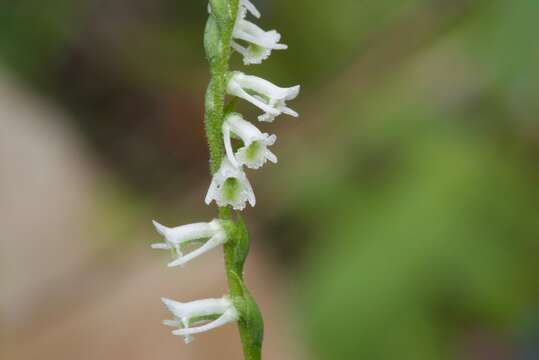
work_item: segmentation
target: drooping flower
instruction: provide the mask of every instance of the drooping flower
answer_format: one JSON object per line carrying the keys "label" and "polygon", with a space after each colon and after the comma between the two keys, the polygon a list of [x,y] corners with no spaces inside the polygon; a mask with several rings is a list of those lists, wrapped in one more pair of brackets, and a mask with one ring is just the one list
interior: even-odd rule
{"label": "drooping flower", "polygon": [[[153,223],[158,233],[164,236],[164,242],[152,244],[151,247],[155,249],[168,249],[172,250],[176,259],[168,264],[169,267],[183,265],[189,261],[223,244],[227,241],[227,234],[220,221],[215,219],[208,223],[196,223],[170,228],[160,224],[154,220]],[[183,246],[199,242],[203,242],[202,246],[184,255],[181,248]]]}
{"label": "drooping flower", "polygon": [[264,111],[265,113],[257,117],[261,121],[272,122],[274,118],[282,113],[297,117],[298,113],[286,106],[286,101],[294,99],[299,93],[300,89],[299,85],[287,88],[281,88],[264,79],[254,76],[247,75],[239,71],[235,71],[230,74],[227,86],[227,93],[231,95],[239,97],[250,102]]}
{"label": "drooping flower", "polygon": [[172,331],[173,335],[183,336],[186,343],[190,343],[193,339],[192,335],[208,331],[224,325],[238,320],[239,315],[232,302],[227,296],[219,299],[205,299],[184,303],[165,298],[162,298],[163,303],[174,316],[174,320],[166,320],[162,323],[168,326],[177,327],[178,329]]}
{"label": "drooping flower", "polygon": [[241,168],[236,167],[229,161],[227,157],[223,157],[219,170],[214,174],[205,199],[205,203],[209,205],[214,199],[218,206],[223,207],[230,205],[236,210],[244,210],[247,201],[253,208],[257,202],[251,185],[244,172]]}
{"label": "drooping flower", "polygon": [[258,10],[249,1],[245,0],[240,2],[240,8],[238,12],[238,16],[232,34],[233,39],[247,43],[243,46],[234,40],[231,43],[232,48],[243,56],[243,61],[245,65],[254,64],[259,64],[270,56],[272,50],[282,50],[287,49],[287,45],[279,43],[281,36],[276,30],[265,31],[253,23],[245,19],[247,12],[251,12],[256,18],[260,17]]}
{"label": "drooping flower", "polygon": [[[276,136],[263,133],[255,126],[249,122],[243,119],[241,115],[237,113],[231,113],[226,118],[222,127],[226,152],[228,158],[233,165],[237,167],[245,165],[249,168],[258,169],[268,160],[274,163],[277,163],[277,157],[267,148],[276,142]],[[243,143],[243,147],[239,148],[234,155],[231,138],[232,135],[239,137]]]}

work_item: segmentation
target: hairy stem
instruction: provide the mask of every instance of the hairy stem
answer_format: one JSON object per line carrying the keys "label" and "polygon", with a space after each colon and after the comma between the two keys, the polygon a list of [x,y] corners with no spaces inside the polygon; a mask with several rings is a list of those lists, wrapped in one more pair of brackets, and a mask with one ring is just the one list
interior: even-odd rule
{"label": "hairy stem", "polygon": [[[210,159],[210,170],[213,175],[218,169],[225,154],[223,142],[222,126],[225,115],[225,98],[231,48],[231,38],[238,11],[239,0],[210,0],[211,12],[206,25],[204,41],[207,56],[210,67],[210,79],[205,98],[205,129],[209,147]],[[243,266],[249,250],[249,241],[246,227],[241,216],[237,212],[235,227],[228,233],[229,241],[224,245],[225,264],[230,296],[233,300],[240,314],[238,325],[245,360],[260,360],[263,331],[263,324],[259,309],[245,286],[243,278]],[[223,220],[233,220],[233,210],[228,207],[219,209],[219,218]]]}

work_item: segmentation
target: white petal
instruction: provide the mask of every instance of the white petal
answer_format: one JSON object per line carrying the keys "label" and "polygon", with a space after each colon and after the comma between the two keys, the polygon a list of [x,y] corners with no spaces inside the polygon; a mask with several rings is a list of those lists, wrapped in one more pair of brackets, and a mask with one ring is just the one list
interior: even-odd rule
{"label": "white petal", "polygon": [[268,149],[266,149],[266,157],[269,161],[273,163],[277,163],[278,161],[277,156],[272,152]]}
{"label": "white petal", "polygon": [[246,92],[241,86],[232,79],[231,79],[228,84],[227,88],[227,92],[232,95],[242,98],[247,101],[258,107],[267,113],[272,114],[276,116],[279,115],[279,111],[272,107],[268,105],[262,101]]}
{"label": "white petal", "polygon": [[273,122],[276,116],[276,115],[268,113],[265,113],[257,117],[259,121],[264,122]]}
{"label": "white petal", "polygon": [[169,267],[172,267],[185,264],[191,260],[225,243],[227,239],[225,232],[221,232],[216,234],[203,245],[197,249],[183,256],[178,257],[178,259],[168,264]]}
{"label": "white petal", "polygon": [[291,100],[295,99],[298,95],[300,91],[301,88],[300,85],[297,85],[292,87],[286,88],[287,92],[287,94],[285,97],[286,100]]}
{"label": "white petal", "polygon": [[176,320],[164,320],[162,321],[163,325],[173,327],[178,327],[180,326],[180,322]]}
{"label": "white petal", "polygon": [[227,156],[229,160],[234,166],[238,167],[241,166],[237,163],[232,147],[230,131],[231,131],[229,123],[225,120],[222,127],[224,146],[225,144],[225,149]]}
{"label": "white petal", "polygon": [[171,332],[175,335],[184,336],[192,335],[208,331],[227,324],[228,323],[238,320],[238,315],[236,309],[231,309],[226,312],[222,314],[219,318],[207,324],[197,327],[192,328],[178,329]]}
{"label": "white petal", "polygon": [[222,298],[211,298],[192,301],[184,303],[166,298],[162,298],[162,301],[168,309],[168,310],[172,312],[175,317],[180,319],[185,318],[190,319],[194,317],[204,316],[217,314],[221,314],[233,307],[231,302],[228,298],[224,297]]}
{"label": "white petal", "polygon": [[[225,120],[225,123],[229,130],[237,136],[243,141],[245,145],[249,145],[252,142],[264,138],[264,136],[260,130],[254,125],[248,121],[245,120],[240,114],[236,113],[230,113]],[[223,132],[225,129],[223,126]]]}
{"label": "white petal", "polygon": [[154,225],[159,233],[163,235],[167,243],[177,245],[185,242],[202,238],[207,238],[213,236],[215,231],[210,225],[209,223],[202,222],[183,225],[172,228],[167,227],[162,225],[155,221],[153,221]]}
{"label": "white petal", "polygon": [[259,27],[253,23],[246,20],[241,20],[236,23],[233,32],[233,37],[237,39],[241,40],[258,45],[265,48],[276,50],[283,50],[288,48],[285,44],[279,44],[278,41],[280,40],[281,36],[277,31],[273,30],[267,32],[263,30]]}
{"label": "white petal", "polygon": [[268,81],[262,78],[255,76],[247,75],[236,71],[233,76],[238,84],[244,89],[248,89],[253,91],[261,95],[271,99],[280,99],[285,97],[289,92],[288,88],[283,88],[279,87]]}
{"label": "white petal", "polygon": [[217,198],[217,184],[214,177],[211,182],[204,201],[205,201],[206,205],[208,205]]}
{"label": "white petal", "polygon": [[169,244],[165,243],[153,243],[155,244],[151,244],[151,248],[154,249],[171,249],[171,246]]}
{"label": "white petal", "polygon": [[168,228],[165,226],[161,225],[161,224],[154,220],[152,220],[152,222],[158,233],[164,236],[166,236]]}
{"label": "white petal", "polygon": [[284,107],[282,111],[282,112],[286,114],[294,117],[298,117],[299,115],[298,113],[291,109],[287,107]]}
{"label": "white petal", "polygon": [[240,0],[240,6],[244,8],[257,18],[260,18],[261,15],[257,8],[248,0]]}
{"label": "white petal", "polygon": [[246,178],[246,186],[248,194],[247,195],[249,204],[253,207],[256,205],[256,200],[254,192],[250,183]]}

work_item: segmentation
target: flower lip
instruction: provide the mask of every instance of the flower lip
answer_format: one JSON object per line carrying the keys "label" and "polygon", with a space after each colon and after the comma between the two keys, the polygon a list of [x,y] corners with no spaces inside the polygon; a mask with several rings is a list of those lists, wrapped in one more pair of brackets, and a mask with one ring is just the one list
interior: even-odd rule
{"label": "flower lip", "polygon": [[247,201],[251,206],[255,206],[256,200],[252,187],[242,169],[234,166],[225,155],[222,161],[219,170],[214,174],[212,180],[205,198],[205,203],[209,205],[212,201],[216,202],[218,206],[223,207],[230,205],[236,210],[244,210]]}

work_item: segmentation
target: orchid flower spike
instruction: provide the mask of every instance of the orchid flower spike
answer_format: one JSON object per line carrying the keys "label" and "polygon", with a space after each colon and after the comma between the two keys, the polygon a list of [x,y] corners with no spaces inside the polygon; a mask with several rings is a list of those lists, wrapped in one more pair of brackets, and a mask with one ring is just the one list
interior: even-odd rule
{"label": "orchid flower spike", "polygon": [[[227,234],[220,221],[215,219],[208,223],[196,223],[170,228],[160,224],[154,220],[153,223],[158,233],[164,236],[164,242],[152,244],[151,247],[155,249],[169,249],[173,251],[176,259],[168,264],[169,267],[183,265],[189,261],[223,244],[227,241]],[[181,245],[202,241],[205,243],[198,248],[184,255],[181,250]]]}
{"label": "orchid flower spike", "polygon": [[270,56],[272,50],[282,50],[287,49],[287,45],[280,44],[281,35],[276,30],[265,31],[250,21],[244,20],[248,12],[252,13],[255,17],[259,18],[260,14],[254,5],[246,0],[240,1],[240,8],[238,12],[238,16],[232,34],[233,39],[245,42],[245,46],[240,45],[238,42],[233,40],[231,43],[232,48],[243,56],[243,61],[245,65],[254,64],[259,64]]}
{"label": "orchid flower spike", "polygon": [[230,75],[227,87],[227,93],[231,95],[239,97],[250,102],[264,111],[265,113],[259,116],[257,120],[268,122],[273,122],[274,118],[282,113],[297,117],[298,113],[286,106],[286,101],[294,99],[299,93],[300,89],[299,85],[287,88],[281,88],[264,79],[254,76],[247,75],[238,71],[234,71]]}
{"label": "orchid flower spike", "polygon": [[244,210],[247,201],[253,208],[257,202],[251,185],[244,172],[241,168],[236,167],[229,161],[227,157],[223,157],[219,170],[214,174],[205,199],[205,203],[209,205],[214,199],[218,206],[223,207],[230,205],[236,210]]}
{"label": "orchid flower spike", "polygon": [[[233,165],[237,167],[244,165],[252,169],[258,169],[268,160],[274,163],[277,163],[277,157],[267,148],[276,142],[276,136],[263,133],[255,126],[249,122],[243,119],[241,115],[237,113],[231,113],[226,117],[222,127],[226,152],[228,158]],[[232,134],[238,137],[242,140],[244,146],[238,149],[234,155],[231,138]]]}
{"label": "orchid flower spike", "polygon": [[[232,302],[227,296],[219,299],[205,299],[184,303],[165,298],[162,298],[163,303],[174,316],[174,320],[164,320],[163,324],[169,326],[179,328],[172,331],[172,334],[184,337],[185,343],[190,343],[193,339],[192,335],[208,331],[239,319],[239,315]],[[200,325],[195,327],[190,327],[194,325]]]}

